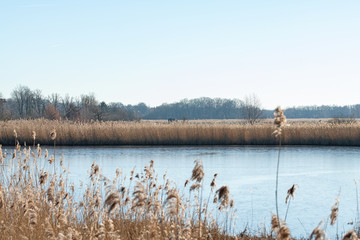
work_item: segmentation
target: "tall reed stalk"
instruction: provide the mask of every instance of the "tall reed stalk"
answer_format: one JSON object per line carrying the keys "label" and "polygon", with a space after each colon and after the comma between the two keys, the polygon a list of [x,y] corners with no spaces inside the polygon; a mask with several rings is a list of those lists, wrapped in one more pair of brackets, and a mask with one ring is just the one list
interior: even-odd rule
{"label": "tall reed stalk", "polygon": [[53,142],[53,147],[54,157],[53,155],[54,159],[53,157],[54,165],[54,175],[56,172],[56,166],[55,162],[56,163],[55,159],[56,153],[56,135],[57,137],[56,131],[54,128],[50,133],[50,137]]}
{"label": "tall reed stalk", "polygon": [[286,118],[280,106],[276,108],[274,114],[274,125],[276,126],[276,130],[272,133],[276,136],[275,137],[279,139],[278,156],[277,162],[276,181],[275,194],[276,212],[279,226],[281,226],[281,224],[279,220],[278,199],[278,185],[280,158],[281,147],[282,133],[283,126],[286,124]]}

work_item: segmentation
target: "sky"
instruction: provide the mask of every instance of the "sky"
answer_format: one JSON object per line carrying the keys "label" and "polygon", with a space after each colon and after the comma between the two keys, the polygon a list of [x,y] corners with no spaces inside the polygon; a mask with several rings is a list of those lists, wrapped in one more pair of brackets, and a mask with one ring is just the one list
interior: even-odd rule
{"label": "sky", "polygon": [[257,94],[264,108],[271,109],[279,105],[285,107],[312,105],[345,105],[360,104],[360,0],[339,1],[325,0],[282,1],[256,0],[246,1],[238,0],[234,1],[188,0],[176,1],[134,0],[130,1],[112,0],[101,1],[83,0],[5,0],[0,2],[0,92],[6,99],[17,86],[28,86],[31,90],[40,89],[45,96],[55,93],[62,95],[78,96],[94,92],[97,99],[107,102],[121,102],[125,104],[135,104],[143,102],[150,106],[156,106],[181,100],[202,97],[237,98],[242,99],[251,94]]}

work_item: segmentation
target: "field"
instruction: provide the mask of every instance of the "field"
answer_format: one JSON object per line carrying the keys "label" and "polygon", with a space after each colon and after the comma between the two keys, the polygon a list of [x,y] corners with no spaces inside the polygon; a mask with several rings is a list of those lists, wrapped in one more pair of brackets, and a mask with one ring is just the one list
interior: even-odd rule
{"label": "field", "polygon": [[[63,145],[77,146],[84,145],[277,145],[278,143],[272,134],[275,129],[270,119],[252,125],[240,120],[212,120],[180,121],[169,123],[165,121],[114,122],[94,122],[84,123],[65,121],[52,121],[41,119],[37,120],[17,120],[4,122],[0,122],[0,142],[4,145],[14,145],[14,129],[17,133],[17,140],[22,146],[25,141],[28,145],[33,145],[34,142],[33,131],[36,131],[35,142],[44,145],[52,145],[53,143],[48,134],[53,130],[57,131],[56,145]],[[283,145],[305,145],[348,146],[360,146],[360,123],[356,121],[352,122],[332,122],[329,120],[289,120],[287,125],[284,126],[282,141]]]}

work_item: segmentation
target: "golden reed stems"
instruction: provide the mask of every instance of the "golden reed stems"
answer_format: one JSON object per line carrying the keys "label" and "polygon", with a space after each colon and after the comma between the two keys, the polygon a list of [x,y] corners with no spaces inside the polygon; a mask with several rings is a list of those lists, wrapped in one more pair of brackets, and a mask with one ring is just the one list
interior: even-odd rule
{"label": "golden reed stems", "polygon": [[[49,136],[49,132],[55,129],[57,133],[56,140],[56,146],[67,145],[73,146],[90,145],[278,145],[280,141],[271,134],[274,132],[274,126],[269,119],[254,125],[246,124],[240,120],[213,121],[209,120],[203,121],[194,121],[169,123],[165,121],[116,122],[101,122],[79,123],[68,121],[52,121],[41,119],[36,120],[17,120],[4,122],[0,122],[0,143],[4,145],[14,146],[14,129],[16,133],[15,145],[18,141],[22,146],[24,142],[31,144],[34,142],[33,131],[36,131],[36,143],[43,145],[53,145],[54,141]],[[281,141],[282,145],[313,145],[360,146],[360,123],[342,124],[335,124],[324,121],[288,121],[290,126],[282,126],[284,130],[282,134]]]}

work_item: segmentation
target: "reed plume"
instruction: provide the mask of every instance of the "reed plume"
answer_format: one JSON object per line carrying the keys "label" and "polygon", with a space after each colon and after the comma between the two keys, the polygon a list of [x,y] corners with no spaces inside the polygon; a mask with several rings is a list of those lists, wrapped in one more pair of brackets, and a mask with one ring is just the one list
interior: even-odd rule
{"label": "reed plume", "polygon": [[356,232],[353,230],[351,230],[346,233],[344,235],[342,239],[343,240],[359,240],[359,239]]}
{"label": "reed plume", "polygon": [[277,216],[277,215],[272,213],[271,224],[271,233],[275,232],[276,234],[279,231],[280,227],[279,222],[280,222]]}
{"label": "reed plume", "polygon": [[36,133],[35,131],[32,131],[33,147],[35,149]]}
{"label": "reed plume", "polygon": [[331,213],[329,217],[331,221],[330,222],[331,225],[334,225],[336,222],[338,216],[339,204],[339,199],[338,197],[334,200],[336,200],[334,204],[331,208]]}
{"label": "reed plume", "polygon": [[279,230],[278,237],[276,237],[280,240],[288,240],[292,239],[290,237],[290,231],[287,226],[285,222],[282,222],[281,226]]}
{"label": "reed plume", "polygon": [[229,190],[227,186],[221,186],[216,192],[217,196],[217,200],[220,204],[220,205],[219,209],[226,208],[229,203]]}
{"label": "reed plume", "polygon": [[288,189],[287,194],[285,201],[286,205],[287,203],[287,208],[284,221],[286,222],[287,217],[290,204],[291,200],[291,198],[294,199],[294,195],[297,185],[298,184],[293,184],[291,188]]}
{"label": "reed plume", "polygon": [[272,212],[271,225],[271,233],[275,233],[277,234],[277,238],[275,239],[284,240],[290,240],[290,231],[287,226],[285,222],[281,220],[281,224],[282,223],[280,226],[280,219],[278,219],[277,215],[273,213]]}
{"label": "reed plume", "polygon": [[322,223],[324,223],[322,219],[318,225],[311,233],[309,239],[312,240],[313,236],[314,238],[314,240],[323,240],[327,239],[325,231],[320,227],[324,224]]}
{"label": "reed plume", "polygon": [[192,175],[191,180],[195,180],[199,183],[202,182],[203,178],[204,178],[204,174],[202,162],[200,159],[196,159],[198,160],[195,160],[195,165],[192,171]]}
{"label": "reed plume", "polygon": [[44,185],[47,180],[48,176],[48,172],[44,171],[46,172],[41,173],[40,178],[39,176],[39,181],[40,185]]}
{"label": "reed plume", "polygon": [[120,198],[118,193],[114,187],[108,187],[106,199],[104,203],[105,207],[106,205],[108,209],[108,214],[110,214],[120,203]]}

